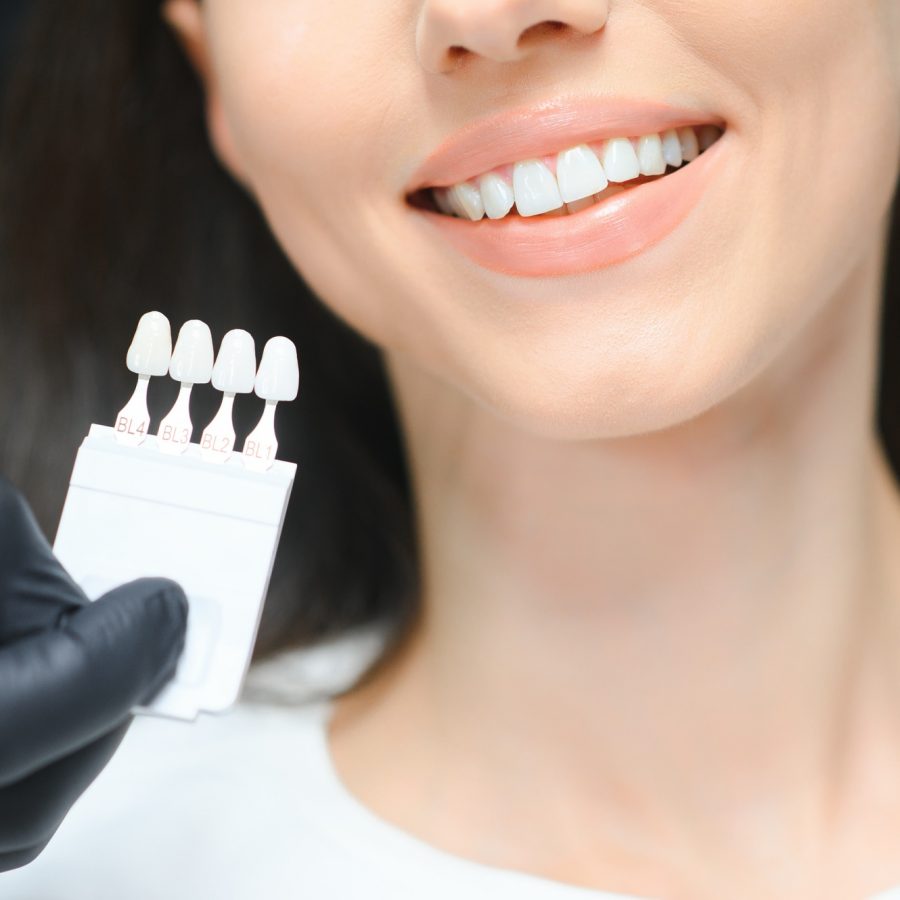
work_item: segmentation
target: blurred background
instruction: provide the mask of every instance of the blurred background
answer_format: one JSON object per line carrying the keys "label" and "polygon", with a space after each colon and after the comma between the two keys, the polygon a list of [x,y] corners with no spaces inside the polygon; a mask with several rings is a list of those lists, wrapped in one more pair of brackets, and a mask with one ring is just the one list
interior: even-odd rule
{"label": "blurred background", "polygon": [[5,75],[8,64],[10,43],[15,32],[15,26],[25,6],[24,0],[0,0],[0,75]]}

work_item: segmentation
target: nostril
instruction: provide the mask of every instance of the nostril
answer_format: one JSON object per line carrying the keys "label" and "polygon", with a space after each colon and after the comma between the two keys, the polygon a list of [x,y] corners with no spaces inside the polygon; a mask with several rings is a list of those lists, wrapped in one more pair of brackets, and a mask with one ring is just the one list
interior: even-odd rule
{"label": "nostril", "polygon": [[453,45],[446,48],[441,52],[440,61],[434,71],[444,74],[452,73],[458,70],[464,66],[468,58],[472,55],[472,51],[461,45]]}
{"label": "nostril", "polygon": [[568,26],[562,22],[554,20],[547,20],[535,24],[527,28],[521,33],[517,42],[517,47],[525,47],[532,43],[538,42],[546,38],[551,37],[563,31],[568,30]]}
{"label": "nostril", "polygon": [[548,19],[543,22],[537,22],[533,25],[529,25],[519,36],[519,43],[535,38],[551,35],[563,30],[568,27],[565,22],[559,22],[555,19]]}

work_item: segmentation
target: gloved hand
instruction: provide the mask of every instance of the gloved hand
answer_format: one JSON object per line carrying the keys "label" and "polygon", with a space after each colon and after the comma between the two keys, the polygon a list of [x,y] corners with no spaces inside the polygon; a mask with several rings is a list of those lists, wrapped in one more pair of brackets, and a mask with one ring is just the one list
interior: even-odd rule
{"label": "gloved hand", "polygon": [[90,602],[57,561],[22,496],[0,476],[0,872],[27,864],[43,850],[70,808],[111,758],[132,720],[130,707],[149,702],[173,675],[184,644],[188,604],[180,587],[169,579],[141,578]]}

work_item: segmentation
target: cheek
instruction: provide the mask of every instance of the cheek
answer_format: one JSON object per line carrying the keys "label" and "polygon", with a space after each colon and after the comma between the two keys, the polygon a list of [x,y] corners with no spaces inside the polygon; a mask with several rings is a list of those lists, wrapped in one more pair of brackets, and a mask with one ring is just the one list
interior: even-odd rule
{"label": "cheek", "polygon": [[[858,257],[860,248],[871,242],[890,201],[900,156],[900,109],[895,56],[898,35],[885,32],[885,0],[789,0],[755,0],[704,0],[702,13],[680,15],[686,4],[671,2],[670,20],[730,87],[736,132],[746,147],[746,188],[736,200],[743,205],[742,224],[753,223],[760,239],[767,237],[779,246],[821,251],[824,245],[838,252],[835,264],[839,267],[842,247]],[[816,260],[818,269],[826,268],[830,255]]]}
{"label": "cheek", "polygon": [[[674,102],[700,100],[730,121],[733,151],[730,168],[706,204],[703,232],[650,256],[587,278],[563,279],[568,303],[559,305],[559,281],[519,286],[460,262],[411,227],[398,195],[411,168],[446,130],[507,101],[466,82],[426,90],[412,47],[411,12],[404,4],[349,0],[210,0],[208,15],[223,110],[248,181],[275,233],[309,283],[338,315],[379,344],[403,350],[438,375],[531,429],[575,436],[649,431],[687,419],[725,398],[764,366],[826,303],[875,241],[896,180],[900,138],[895,42],[887,39],[879,0],[666,0],[621,6],[617,29],[593,80],[585,62],[508,102],[605,82],[613,93],[666,91]],[[634,54],[651,61],[642,75],[634,72]]]}
{"label": "cheek", "polygon": [[850,275],[878,245],[896,182],[900,152],[900,114],[892,55],[875,2],[791,0],[790,4],[770,0],[754,4],[755,16],[747,21],[737,17],[736,42],[745,26],[748,34],[739,63],[723,70],[744,88],[754,110],[741,128],[750,148],[745,215],[755,247],[749,261],[770,268],[753,279],[745,270],[742,277],[759,288],[766,316],[759,319],[772,332],[793,333],[830,302],[848,305],[865,298],[837,293]]}
{"label": "cheek", "polygon": [[[842,289],[878,246],[896,184],[900,151],[900,118],[893,41],[886,38],[879,3],[830,0],[759,0],[704,0],[695,4],[666,2],[668,22],[700,62],[699,80],[715,85],[714,93],[731,125],[736,152],[726,188],[716,196],[715,225],[704,237],[703,256],[682,267],[670,260],[681,321],[667,323],[665,348],[646,368],[647,379],[636,378],[635,406],[661,418],[674,409],[681,417],[714,404],[772,364],[780,352],[815,319],[824,331],[850,316],[862,317],[865,295]],[[816,341],[808,332],[800,341]]]}
{"label": "cheek", "polygon": [[377,4],[364,0],[262,0],[211,0],[207,15],[221,109],[244,176],[281,244],[311,285],[345,318],[364,332],[388,338],[381,326],[389,319],[376,302],[360,302],[359,282],[352,270],[373,271],[384,257],[379,244],[391,244],[390,223],[385,224],[384,205],[400,201],[399,159],[417,160],[409,148],[409,135],[415,131],[416,110],[403,98],[418,77],[411,54],[397,52],[398,37],[408,34],[408,16],[401,3]]}

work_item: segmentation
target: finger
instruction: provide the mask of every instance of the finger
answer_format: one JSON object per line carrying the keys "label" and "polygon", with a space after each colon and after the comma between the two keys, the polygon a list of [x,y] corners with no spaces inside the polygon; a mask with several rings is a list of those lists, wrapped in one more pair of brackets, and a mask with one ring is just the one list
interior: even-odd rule
{"label": "finger", "polygon": [[0,873],[8,871],[25,866],[38,857],[45,847],[47,842],[33,846],[23,850],[6,853],[0,852]]}
{"label": "finger", "polygon": [[8,480],[0,476],[0,645],[37,633],[53,626],[62,613],[87,603],[88,599],[56,559],[27,502]]}
{"label": "finger", "polygon": [[123,724],[84,747],[40,770],[21,781],[0,790],[0,810],[4,811],[0,818],[0,871],[23,865],[35,857],[49,841],[71,807],[109,761],[121,742],[131,722],[130,716]]}
{"label": "finger", "polygon": [[0,648],[0,778],[0,787],[10,784],[89,743],[126,718],[132,706],[148,703],[172,676],[184,644],[187,604],[179,585],[166,579],[142,579],[125,585],[65,616],[59,627]]}

